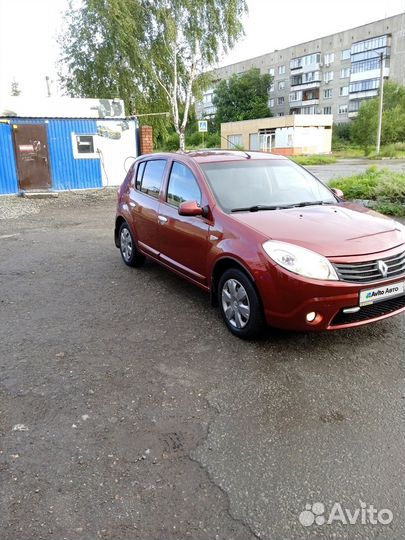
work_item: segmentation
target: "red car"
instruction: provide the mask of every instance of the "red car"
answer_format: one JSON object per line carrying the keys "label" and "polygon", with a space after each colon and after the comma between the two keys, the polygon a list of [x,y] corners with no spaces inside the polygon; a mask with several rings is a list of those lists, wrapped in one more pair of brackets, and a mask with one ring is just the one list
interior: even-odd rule
{"label": "red car", "polygon": [[405,311],[405,227],[372,211],[343,200],[343,194],[330,189],[303,168],[280,156],[252,152],[212,150],[183,153],[143,155],[134,162],[119,190],[114,242],[120,249],[123,260],[129,266],[141,266],[147,256],[210,293],[213,304],[218,305],[227,326],[232,333],[242,338],[255,337],[266,325],[293,330],[334,330],[370,323]]}

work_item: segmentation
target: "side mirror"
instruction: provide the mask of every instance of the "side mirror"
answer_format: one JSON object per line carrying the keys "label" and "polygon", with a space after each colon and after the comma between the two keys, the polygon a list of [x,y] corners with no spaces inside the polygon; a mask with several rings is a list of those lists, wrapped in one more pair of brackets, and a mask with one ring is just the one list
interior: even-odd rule
{"label": "side mirror", "polygon": [[178,209],[178,211],[179,215],[188,216],[199,216],[204,214],[204,211],[202,207],[196,202],[198,201],[186,201],[182,203],[181,203]]}
{"label": "side mirror", "polygon": [[339,198],[343,199],[344,198],[344,194],[343,191],[337,188],[331,188],[332,192]]}

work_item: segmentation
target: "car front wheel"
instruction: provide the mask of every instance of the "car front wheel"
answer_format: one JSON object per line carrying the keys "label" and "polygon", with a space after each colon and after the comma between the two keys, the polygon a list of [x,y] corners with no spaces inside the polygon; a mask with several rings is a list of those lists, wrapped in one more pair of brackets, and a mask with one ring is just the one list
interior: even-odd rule
{"label": "car front wheel", "polygon": [[260,300],[253,284],[246,274],[237,268],[232,268],[223,273],[219,281],[218,290],[218,297],[220,310],[226,325],[233,334],[244,339],[250,339],[258,336],[265,329],[265,324]]}
{"label": "car front wheel", "polygon": [[132,233],[129,228],[128,224],[125,221],[121,226],[119,232],[119,245],[122,258],[125,264],[131,267],[138,267],[142,266],[145,260],[145,256],[140,253],[137,249],[135,243]]}

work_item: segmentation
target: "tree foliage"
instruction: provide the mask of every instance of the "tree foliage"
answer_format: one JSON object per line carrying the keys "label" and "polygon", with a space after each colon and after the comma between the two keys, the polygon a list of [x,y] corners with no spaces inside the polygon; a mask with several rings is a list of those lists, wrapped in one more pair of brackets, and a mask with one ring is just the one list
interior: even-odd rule
{"label": "tree foliage", "polygon": [[224,122],[237,121],[251,119],[268,117],[272,115],[268,105],[269,93],[272,81],[272,77],[268,74],[261,74],[259,68],[253,68],[242,75],[233,75],[230,79],[221,81],[215,89],[213,99],[213,103],[216,108],[216,122],[218,126]]}
{"label": "tree foliage", "polygon": [[[383,108],[381,143],[386,144],[405,141],[405,88],[393,82],[386,82],[384,85]],[[370,151],[370,148],[376,144],[378,121],[378,115],[379,97],[365,101],[361,106],[358,115],[353,122],[352,129],[352,135],[353,141],[363,147],[366,154]]]}
{"label": "tree foliage", "polygon": [[66,30],[60,40],[62,51],[60,80],[69,95],[104,98],[118,96],[125,100],[127,110],[132,114],[145,112],[170,111],[173,124],[183,146],[185,130],[192,97],[198,90],[198,86],[204,79],[200,75],[228,49],[242,33],[240,18],[246,7],[246,0],[82,0],[78,5],[72,0],[66,16]]}
{"label": "tree foliage", "polygon": [[21,93],[20,87],[18,82],[14,79],[13,80],[11,83],[10,95],[15,97],[20,95]]}

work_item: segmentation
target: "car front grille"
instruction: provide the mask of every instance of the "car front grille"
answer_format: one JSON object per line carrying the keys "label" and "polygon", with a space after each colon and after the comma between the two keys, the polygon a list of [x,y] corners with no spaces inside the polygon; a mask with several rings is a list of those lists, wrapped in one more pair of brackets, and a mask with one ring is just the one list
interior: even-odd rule
{"label": "car front grille", "polygon": [[[340,280],[348,282],[365,284],[384,279],[391,279],[396,277],[400,277],[405,274],[405,251],[401,253],[390,257],[377,260],[354,263],[332,263]],[[387,267],[388,272],[386,276],[383,276],[379,268],[379,262],[382,261]]]}
{"label": "car front grille", "polygon": [[370,320],[393,313],[405,307],[405,295],[380,302],[367,306],[361,307],[359,311],[354,313],[344,313],[343,310],[336,315],[330,324],[332,326],[336,326],[355,323]]}

